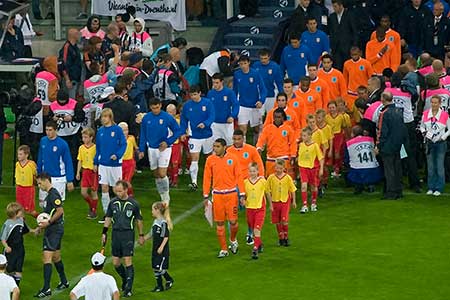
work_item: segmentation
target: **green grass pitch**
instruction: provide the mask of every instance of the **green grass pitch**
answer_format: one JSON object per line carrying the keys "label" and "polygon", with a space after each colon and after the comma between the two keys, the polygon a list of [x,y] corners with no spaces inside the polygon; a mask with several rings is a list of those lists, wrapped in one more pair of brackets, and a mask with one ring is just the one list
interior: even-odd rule
{"label": "green grass pitch", "polygon": [[[405,199],[398,201],[381,201],[379,189],[371,195],[354,196],[351,189],[344,189],[342,182],[330,182],[329,192],[318,202],[319,212],[301,215],[296,211],[291,211],[289,231],[292,246],[288,248],[278,248],[275,227],[270,224],[268,215],[261,235],[266,249],[257,261],[250,260],[251,248],[245,244],[246,222],[244,213],[240,212],[239,252],[222,260],[216,258],[219,249],[214,229],[209,227],[203,216],[201,192],[191,193],[185,189],[188,175],[182,175],[179,189],[172,191],[171,214],[177,222],[170,238],[171,256],[170,272],[176,281],[170,291],[157,294],[149,293],[155,284],[150,262],[151,243],[138,247],[134,258],[135,272],[134,294],[131,299],[141,300],[156,299],[222,299],[226,300],[241,299],[359,299],[363,300],[382,299],[402,300],[417,299],[429,300],[448,299],[450,294],[448,282],[450,275],[449,243],[450,237],[450,206],[448,193],[438,198],[406,192]],[[94,221],[86,220],[87,206],[77,190],[69,194],[64,206],[66,223],[62,251],[66,272],[72,287],[90,268],[90,256],[100,248],[101,225]],[[25,237],[26,254],[23,280],[21,286],[21,299],[30,300],[42,284],[42,271],[41,254],[42,236],[36,237],[29,235]],[[146,232],[152,224],[150,204],[158,199],[150,173],[146,171],[135,176],[136,197],[142,207]],[[4,186],[0,187],[0,205],[3,209],[9,201],[15,201],[14,190],[11,186],[12,150],[12,141],[5,141],[4,169]],[[48,299],[68,299],[69,290],[53,295]],[[109,260],[105,271],[118,279]],[[55,269],[52,278],[53,290],[58,282],[58,277]],[[34,227],[36,222],[28,217],[28,223]],[[110,256],[110,247],[105,253]]]}

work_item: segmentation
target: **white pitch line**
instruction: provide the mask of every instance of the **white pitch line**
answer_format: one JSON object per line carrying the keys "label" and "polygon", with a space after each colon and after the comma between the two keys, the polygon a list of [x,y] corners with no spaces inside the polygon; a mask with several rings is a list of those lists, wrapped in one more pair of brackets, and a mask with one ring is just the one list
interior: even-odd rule
{"label": "white pitch line", "polygon": [[[192,207],[181,214],[176,216],[173,220],[173,224],[175,225],[181,222],[192,215],[204,206],[203,201],[198,203]],[[81,274],[70,279],[68,283],[78,283],[79,280],[88,273],[89,269]],[[58,290],[51,294],[53,296],[57,295],[63,292],[65,290]],[[106,259],[105,264],[106,265],[112,262],[112,256],[111,256]],[[136,241],[134,246],[136,249],[139,245],[137,241]]]}

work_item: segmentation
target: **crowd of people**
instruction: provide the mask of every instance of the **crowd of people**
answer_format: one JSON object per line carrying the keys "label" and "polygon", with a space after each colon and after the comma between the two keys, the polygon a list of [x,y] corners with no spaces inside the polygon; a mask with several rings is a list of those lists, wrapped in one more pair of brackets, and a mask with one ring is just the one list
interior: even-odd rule
{"label": "crowd of people", "polygon": [[[99,18],[92,16],[83,30],[71,29],[59,55],[46,57],[34,73],[35,99],[22,112],[27,130],[18,149],[16,172],[16,202],[8,206],[8,220],[3,227],[1,237],[7,257],[0,257],[0,273],[6,268],[18,284],[21,278],[24,251],[22,235],[29,231],[44,232],[43,255],[44,285],[35,296],[41,298],[51,295],[50,281],[53,263],[61,279],[57,289],[69,288],[60,251],[64,230],[63,205],[66,193],[79,184],[88,208],[87,219],[98,219],[103,224],[102,243],[106,244],[108,231],[112,226],[112,251],[114,268],[121,277],[123,296],[131,297],[134,275],[133,262],[135,231],[139,234],[138,244],[153,237],[152,265],[157,283],[154,292],[161,292],[172,287],[174,280],[169,274],[170,188],[178,186],[178,176],[186,173],[181,164],[185,153],[191,192],[199,189],[199,164],[202,151],[206,160],[201,180],[206,212],[215,223],[220,247],[218,259],[238,252],[238,206],[246,207],[247,233],[245,243],[252,245],[251,257],[256,260],[263,251],[262,232],[267,207],[278,234],[278,244],[286,248],[291,242],[288,236],[290,207],[297,208],[297,193],[302,201],[298,208],[301,214],[319,212],[319,199],[335,187],[340,177],[358,194],[375,192],[377,183],[383,182],[382,199],[395,200],[403,198],[403,174],[407,174],[409,187],[416,193],[422,193],[421,169],[425,169],[426,195],[440,196],[450,175],[447,159],[447,138],[450,134],[449,114],[450,82],[445,62],[447,40],[442,40],[440,29],[448,20],[441,1],[433,1],[432,12],[418,0],[414,0],[398,14],[380,14],[377,28],[368,33],[367,41],[361,44],[360,35],[345,31],[353,26],[355,8],[345,8],[342,0],[332,0],[333,10],[325,32],[317,29],[326,24],[313,13],[317,1],[301,0],[296,13],[303,12],[305,16],[290,25],[289,44],[284,48],[279,65],[272,60],[269,48],[261,50],[257,61],[224,48],[203,57],[196,48],[186,49],[188,61],[182,61],[180,52],[187,47],[187,41],[181,37],[155,50],[142,19],[119,14],[103,32]],[[147,165],[153,173],[156,187],[161,199],[152,206],[154,221],[151,233],[146,236],[138,202],[133,197],[133,174]],[[34,193],[35,177],[40,188],[38,205],[51,216],[33,231],[23,221],[23,212],[38,216]],[[434,15],[433,30],[411,33],[400,17],[410,13],[415,21],[429,24],[428,16]],[[86,278],[72,291],[71,298],[76,299],[89,290]],[[92,258],[93,269],[101,273],[105,259],[101,253]],[[110,280],[102,280],[111,298],[118,290]],[[100,185],[102,212],[97,212]],[[226,240],[226,223],[229,222],[230,244]],[[85,49],[82,55],[79,49],[79,38]],[[111,187],[116,195],[111,199]]]}

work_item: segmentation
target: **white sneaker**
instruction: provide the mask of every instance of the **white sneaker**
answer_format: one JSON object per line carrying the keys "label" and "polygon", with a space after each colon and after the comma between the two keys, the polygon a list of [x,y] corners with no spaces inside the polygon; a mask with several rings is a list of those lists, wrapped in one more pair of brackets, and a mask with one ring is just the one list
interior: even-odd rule
{"label": "white sneaker", "polygon": [[427,195],[433,195],[433,191],[432,190],[428,190],[426,194]]}
{"label": "white sneaker", "polygon": [[316,204],[312,204],[311,207],[311,212],[315,212],[319,209],[318,208]]}
{"label": "white sneaker", "polygon": [[237,240],[233,242],[231,242],[231,243],[228,248],[229,248],[229,249],[233,254],[237,254],[238,250],[238,244]]}
{"label": "white sneaker", "polygon": [[300,213],[303,214],[307,213],[308,211],[308,207],[305,205],[304,204],[300,210]]}
{"label": "white sneaker", "polygon": [[442,194],[438,191],[436,191],[432,194],[435,196],[436,196],[436,197],[441,195]]}
{"label": "white sneaker", "polygon": [[217,258],[223,258],[229,256],[229,255],[228,251],[224,250],[221,250],[218,255]]}
{"label": "white sneaker", "polygon": [[190,173],[189,169],[185,169],[184,172],[185,175],[190,175]]}

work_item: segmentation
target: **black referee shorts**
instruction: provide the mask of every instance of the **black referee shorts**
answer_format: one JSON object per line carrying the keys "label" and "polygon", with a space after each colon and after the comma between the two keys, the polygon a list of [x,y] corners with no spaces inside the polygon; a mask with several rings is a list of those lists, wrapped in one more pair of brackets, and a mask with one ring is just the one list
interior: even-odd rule
{"label": "black referee shorts", "polygon": [[17,272],[21,273],[23,268],[25,254],[25,250],[23,246],[21,246],[17,248],[12,248],[12,252],[8,253],[5,253],[8,262],[6,271],[8,272],[6,273],[12,273]]}
{"label": "black referee shorts", "polygon": [[61,244],[62,238],[64,234],[64,229],[63,225],[59,224],[54,224],[56,225],[52,225],[45,230],[43,242],[43,250],[46,251],[56,251],[61,249]]}
{"label": "black referee shorts", "polygon": [[135,234],[133,230],[122,231],[112,230],[111,245],[112,243],[112,256],[121,258],[122,257],[129,257],[134,255],[134,250]]}

